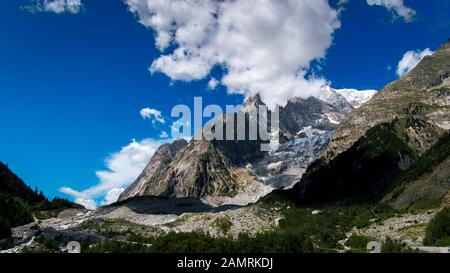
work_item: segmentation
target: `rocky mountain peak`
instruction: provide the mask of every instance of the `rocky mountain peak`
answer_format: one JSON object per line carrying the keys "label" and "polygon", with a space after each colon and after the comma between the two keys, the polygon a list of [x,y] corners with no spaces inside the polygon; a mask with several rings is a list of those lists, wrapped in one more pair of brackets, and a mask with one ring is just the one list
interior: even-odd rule
{"label": "rocky mountain peak", "polygon": [[251,107],[255,107],[258,108],[259,106],[263,106],[267,105],[263,102],[259,93],[256,94],[248,98],[244,103],[244,105],[242,111],[246,112],[250,111]]}
{"label": "rocky mountain peak", "polygon": [[355,109],[360,107],[365,103],[371,99],[377,92],[376,90],[365,90],[345,89],[339,89],[341,90],[336,90],[336,92],[343,96]]}
{"label": "rocky mountain peak", "polygon": [[189,144],[188,143],[185,139],[178,139],[173,142],[169,144],[165,144],[160,147],[155,153],[155,155],[161,156],[174,157],[177,152]]}
{"label": "rocky mountain peak", "polygon": [[442,49],[446,49],[450,48],[450,38],[448,39],[447,40],[441,47]]}
{"label": "rocky mountain peak", "polygon": [[178,150],[182,148],[187,145],[188,145],[188,142],[184,139],[181,138],[176,140],[171,144],[166,144],[169,148],[174,150]]}
{"label": "rocky mountain peak", "polygon": [[339,93],[334,89],[328,86],[327,86],[322,89],[322,91],[318,97],[319,99],[328,103],[336,108],[341,112],[347,114],[354,110],[355,107],[346,99],[346,97]]}

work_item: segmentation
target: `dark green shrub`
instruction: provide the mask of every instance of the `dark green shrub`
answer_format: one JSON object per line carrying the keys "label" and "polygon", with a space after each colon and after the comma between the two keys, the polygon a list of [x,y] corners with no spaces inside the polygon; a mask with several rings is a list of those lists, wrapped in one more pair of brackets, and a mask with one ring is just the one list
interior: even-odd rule
{"label": "dark green shrub", "polygon": [[213,225],[219,229],[223,234],[227,234],[230,230],[232,228],[233,224],[228,218],[224,217],[220,217],[216,219],[215,219],[213,223]]}
{"label": "dark green shrub", "polygon": [[439,212],[432,220],[429,224],[426,231],[426,236],[424,241],[425,245],[434,246],[450,246],[450,207],[448,207]]}
{"label": "dark green shrub", "polygon": [[382,253],[417,253],[421,251],[418,251],[414,250],[409,247],[404,243],[403,243],[387,238],[387,239],[382,246]]}
{"label": "dark green shrub", "polygon": [[348,246],[349,246],[354,250],[366,252],[368,243],[372,241],[376,241],[372,238],[356,235],[352,235],[347,242]]}
{"label": "dark green shrub", "polygon": [[4,219],[12,227],[14,227],[22,225],[27,224],[33,221],[32,211],[30,207],[21,199],[17,197],[12,197],[2,193],[0,193],[0,208],[2,208],[0,211],[0,217]]}
{"label": "dark green shrub", "polygon": [[238,239],[230,238],[214,238],[206,234],[198,233],[177,233],[171,232],[164,236],[150,239],[145,243],[137,243],[110,241],[106,241],[87,247],[83,248],[83,252],[98,253],[194,253],[306,253],[313,252],[314,248],[310,240],[301,234],[285,232],[270,232],[251,237],[247,235],[240,235]]}
{"label": "dark green shrub", "polygon": [[8,221],[4,218],[0,216],[0,238],[5,238],[10,236],[11,234],[11,228]]}

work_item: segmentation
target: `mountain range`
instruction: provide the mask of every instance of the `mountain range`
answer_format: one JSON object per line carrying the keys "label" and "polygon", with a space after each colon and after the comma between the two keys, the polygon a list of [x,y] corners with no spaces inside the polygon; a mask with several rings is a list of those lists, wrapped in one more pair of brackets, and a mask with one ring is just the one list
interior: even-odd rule
{"label": "mountain range", "polygon": [[[450,127],[450,42],[446,42],[433,56],[426,56],[411,72],[385,87],[369,101],[351,113],[339,125],[332,139],[316,161],[311,165],[294,190],[302,202],[317,202],[351,198],[367,200],[384,198],[398,208],[405,208],[419,205],[424,206],[448,199],[448,192],[450,188],[450,180],[448,174],[448,148],[444,148]],[[391,189],[396,189],[396,193],[385,196]],[[414,176],[409,175],[413,171]]]}
{"label": "mountain range", "polygon": [[[296,195],[301,202],[322,202],[348,198],[369,200],[383,198],[390,191],[402,184],[402,192],[389,197],[390,202],[399,207],[410,206],[416,199],[431,202],[442,199],[448,192],[448,175],[443,174],[448,163],[446,158],[434,163],[437,169],[429,175],[442,178],[440,182],[421,177],[419,182],[406,186],[398,181],[406,173],[422,163],[435,145],[442,145],[450,128],[450,61],[450,43],[446,43],[432,56],[427,56],[409,73],[379,91],[358,91],[349,89],[335,90],[329,87],[324,89],[319,97],[293,98],[284,107],[280,107],[280,145],[275,149],[266,153],[259,151],[259,141],[189,141],[179,140],[161,147],[140,176],[120,197],[119,202],[137,196],[188,197],[199,198],[212,205],[234,204],[243,205],[254,202],[276,189],[285,189]],[[252,106],[257,108],[264,104],[258,94],[247,100],[242,111]],[[413,191],[409,187],[426,188],[422,191]],[[215,122],[223,122],[225,117]]]}
{"label": "mountain range", "polygon": [[[284,107],[280,107],[279,114],[280,119],[279,126],[280,145],[275,149],[269,152],[260,152],[261,141],[223,141],[193,140],[188,143],[184,140],[178,140],[172,143],[161,146],[137,180],[119,196],[119,201],[139,196],[154,196],[184,198],[190,197],[200,198],[209,204],[217,206],[226,204],[243,205],[255,202],[275,189],[284,189],[291,188],[302,176],[308,165],[316,159],[322,149],[327,145],[338,125],[346,116],[370,98],[371,93],[367,93],[363,96],[355,96],[345,92],[345,96],[341,94],[332,88],[325,88],[319,97],[299,98],[292,98]],[[248,113],[249,109],[266,106],[258,94],[247,99],[241,111],[245,112],[248,123],[250,117]],[[229,115],[224,118],[219,118],[215,122],[222,122],[228,118],[236,118],[236,115]],[[348,101],[346,96],[352,100]]]}

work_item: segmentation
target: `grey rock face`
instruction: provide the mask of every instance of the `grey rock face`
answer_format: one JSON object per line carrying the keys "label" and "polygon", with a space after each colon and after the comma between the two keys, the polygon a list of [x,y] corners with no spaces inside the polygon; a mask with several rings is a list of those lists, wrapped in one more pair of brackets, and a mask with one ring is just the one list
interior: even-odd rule
{"label": "grey rock face", "polygon": [[[166,185],[156,182],[161,179],[161,177],[165,175],[169,165],[173,160],[179,151],[188,145],[186,140],[182,139],[176,141],[171,144],[166,144],[161,146],[155,153],[151,160],[142,173],[135,182],[120,195],[119,200],[120,201],[127,199],[131,197],[143,195],[147,192],[161,193],[165,191]],[[146,183],[149,181],[156,181],[153,183]]]}
{"label": "grey rock face", "polygon": [[305,127],[309,126],[315,129],[326,131],[332,131],[336,129],[338,124],[346,115],[346,110],[339,109],[336,107],[314,97],[311,97],[307,99],[303,99],[297,98],[289,102],[284,108],[280,109],[280,128],[282,140],[290,141]]}
{"label": "grey rock face", "polygon": [[[314,160],[322,149],[329,141],[338,124],[354,107],[332,89],[327,89],[323,97],[326,101],[313,97],[306,99],[297,98],[292,100],[284,107],[280,107],[280,133],[282,145],[275,151],[264,153],[260,150],[261,141],[221,141],[193,140],[188,144],[184,142],[163,146],[155,155],[149,164],[135,183],[121,195],[119,200],[123,200],[137,196],[157,196],[183,198],[192,197],[196,198],[217,197],[232,198],[240,194],[240,199],[246,199],[246,194],[241,194],[251,187],[252,192],[248,198],[253,200],[267,193],[272,189],[290,187],[300,178],[307,165]],[[248,112],[253,107],[257,108],[265,105],[258,94],[246,101],[241,111],[246,114],[246,122],[250,119]],[[220,117],[214,122],[213,127],[222,121],[237,117],[232,114]]]}

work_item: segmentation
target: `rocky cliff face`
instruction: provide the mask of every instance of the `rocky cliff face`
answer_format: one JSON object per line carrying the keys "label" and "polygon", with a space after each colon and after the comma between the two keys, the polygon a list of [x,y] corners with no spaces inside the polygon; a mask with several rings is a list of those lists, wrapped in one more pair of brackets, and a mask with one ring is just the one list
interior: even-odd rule
{"label": "rocky cliff face", "polygon": [[355,109],[344,97],[340,95],[334,90],[330,88],[325,88],[319,98],[314,97],[310,97],[306,99],[300,98],[294,98],[289,101],[286,106],[280,109],[280,129],[282,141],[292,141],[299,132],[306,127],[310,127],[314,129],[325,131],[334,131],[339,123],[351,112]]}
{"label": "rocky cliff face", "polygon": [[428,150],[406,173],[402,174],[396,182],[392,190],[384,197],[383,201],[389,204],[396,209],[404,209],[408,208],[417,209],[427,208],[439,205],[440,202],[445,206],[450,206],[450,133],[446,133],[439,139],[438,143]]}
{"label": "rocky cliff face", "polygon": [[[119,200],[127,199],[131,197],[143,195],[147,192],[151,192],[158,195],[166,190],[166,185],[162,183],[162,178],[166,173],[171,162],[172,162],[179,151],[188,145],[187,141],[183,140],[176,140],[175,142],[168,144],[163,145],[156,151],[151,160],[141,174],[134,183],[130,186],[120,195]],[[156,181],[153,183],[146,183],[149,181]]]}
{"label": "rocky cliff face", "polygon": [[[306,99],[296,98],[289,101],[286,106],[280,108],[280,131],[281,145],[269,152],[261,152],[260,147],[261,141],[210,141],[204,140],[200,141],[192,140],[189,144],[184,142],[178,142],[161,147],[144,171],[134,184],[121,195],[119,200],[124,200],[131,197],[147,195],[182,198],[188,197],[201,198],[213,205],[228,204],[244,205],[255,201],[275,189],[292,187],[301,177],[308,165],[315,160],[322,149],[326,146],[338,125],[354,108],[346,99],[330,88],[326,88],[320,98],[311,97]],[[258,94],[246,100],[242,110],[246,115],[247,124],[250,118],[248,113],[253,107],[257,108],[265,105]],[[212,126],[231,118],[236,119],[236,115],[226,115],[218,118]]]}

